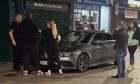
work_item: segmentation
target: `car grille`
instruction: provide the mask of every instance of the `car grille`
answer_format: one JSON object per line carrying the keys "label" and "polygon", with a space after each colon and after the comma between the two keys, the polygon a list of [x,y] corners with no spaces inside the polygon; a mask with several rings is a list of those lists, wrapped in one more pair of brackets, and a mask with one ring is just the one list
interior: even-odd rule
{"label": "car grille", "polygon": [[[47,60],[47,54],[44,52],[41,56],[41,58],[39,59],[43,60]],[[61,53],[59,53],[59,57],[62,57],[64,55]]]}
{"label": "car grille", "polygon": [[42,54],[40,59],[43,60],[47,60],[47,55],[48,54],[44,53]]}
{"label": "car grille", "polygon": [[64,55],[61,53],[59,53],[59,57],[62,57]]}

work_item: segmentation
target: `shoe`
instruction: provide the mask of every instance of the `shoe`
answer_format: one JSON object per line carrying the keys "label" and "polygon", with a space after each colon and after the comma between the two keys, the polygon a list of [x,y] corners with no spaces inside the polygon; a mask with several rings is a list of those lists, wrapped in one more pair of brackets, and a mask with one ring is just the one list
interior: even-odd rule
{"label": "shoe", "polygon": [[128,71],[132,70],[132,65],[129,65],[127,68]]}
{"label": "shoe", "polygon": [[131,63],[127,69],[129,71],[133,70],[135,68],[133,64],[132,66]]}
{"label": "shoe", "polygon": [[133,70],[135,68],[133,64],[131,67],[132,69],[130,70]]}
{"label": "shoe", "polygon": [[122,78],[122,76],[117,75],[115,76],[111,76],[114,78]]}
{"label": "shoe", "polygon": [[44,74],[48,75],[51,75],[51,70],[47,70],[49,71]]}
{"label": "shoe", "polygon": [[43,75],[43,72],[40,70],[38,70],[37,73],[37,75]]}
{"label": "shoe", "polygon": [[63,73],[62,69],[59,69],[59,74],[62,75],[63,75]]}
{"label": "shoe", "polygon": [[24,71],[23,74],[25,76],[29,75],[28,74],[28,71]]}

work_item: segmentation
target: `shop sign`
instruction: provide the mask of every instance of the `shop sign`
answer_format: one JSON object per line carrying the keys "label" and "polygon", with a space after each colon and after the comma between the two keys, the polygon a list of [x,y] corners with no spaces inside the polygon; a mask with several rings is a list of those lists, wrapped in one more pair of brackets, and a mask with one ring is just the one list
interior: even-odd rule
{"label": "shop sign", "polygon": [[136,19],[138,18],[138,11],[125,10],[125,18],[129,18]]}
{"label": "shop sign", "polygon": [[83,2],[83,0],[77,0],[77,2]]}
{"label": "shop sign", "polygon": [[78,3],[94,3],[101,4],[105,4],[106,5],[108,1],[109,0],[74,0]]}
{"label": "shop sign", "polygon": [[128,0],[128,4],[130,7],[137,8],[138,7],[139,9],[140,5],[140,1],[132,0]]}
{"label": "shop sign", "polygon": [[29,9],[42,10],[54,11],[58,11],[67,12],[68,10],[68,5],[60,4],[50,3],[36,2],[31,1],[27,1],[26,4],[26,8]]}

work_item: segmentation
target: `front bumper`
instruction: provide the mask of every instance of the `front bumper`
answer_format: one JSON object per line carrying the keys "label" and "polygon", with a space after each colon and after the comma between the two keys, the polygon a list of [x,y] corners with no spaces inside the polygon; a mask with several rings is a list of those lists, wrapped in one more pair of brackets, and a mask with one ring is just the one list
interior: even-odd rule
{"label": "front bumper", "polygon": [[[75,67],[70,58],[68,57],[60,57],[61,64],[63,69],[75,69]],[[43,66],[47,66],[48,65],[48,61],[40,60],[40,65]],[[53,64],[58,65],[56,63]]]}

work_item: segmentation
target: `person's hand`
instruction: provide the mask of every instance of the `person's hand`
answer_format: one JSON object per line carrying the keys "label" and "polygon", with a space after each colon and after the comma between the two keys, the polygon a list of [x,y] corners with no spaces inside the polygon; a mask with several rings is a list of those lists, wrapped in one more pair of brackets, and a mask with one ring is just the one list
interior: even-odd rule
{"label": "person's hand", "polygon": [[117,31],[119,31],[119,28],[114,29]]}
{"label": "person's hand", "polygon": [[38,30],[40,34],[41,32],[42,34],[42,30]]}
{"label": "person's hand", "polygon": [[14,41],[12,41],[13,46],[16,46],[16,42]]}
{"label": "person's hand", "polygon": [[140,49],[140,45],[139,44],[138,49]]}
{"label": "person's hand", "polygon": [[61,40],[61,36],[59,34],[57,38],[57,42],[58,44]]}

